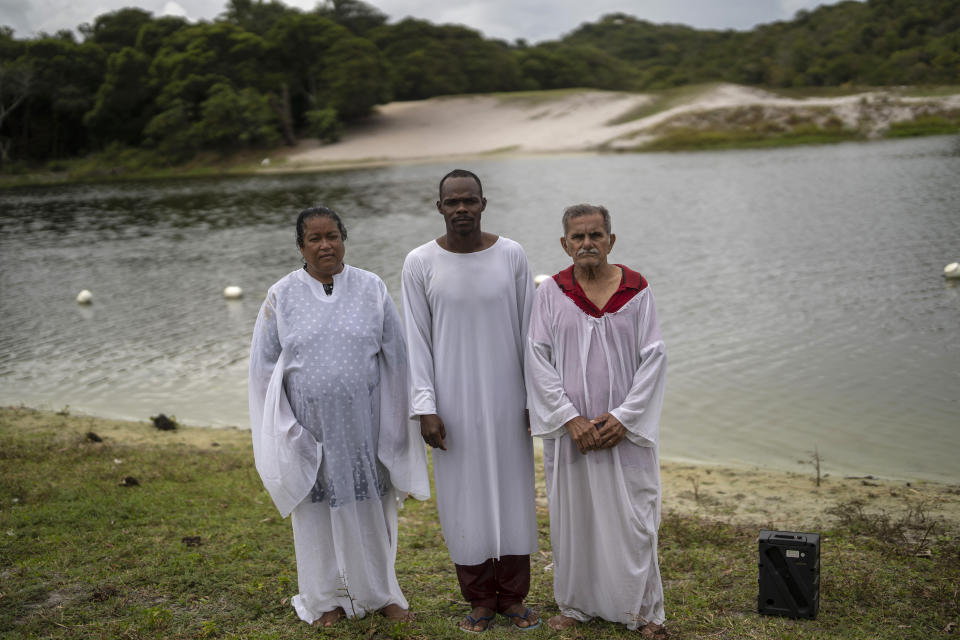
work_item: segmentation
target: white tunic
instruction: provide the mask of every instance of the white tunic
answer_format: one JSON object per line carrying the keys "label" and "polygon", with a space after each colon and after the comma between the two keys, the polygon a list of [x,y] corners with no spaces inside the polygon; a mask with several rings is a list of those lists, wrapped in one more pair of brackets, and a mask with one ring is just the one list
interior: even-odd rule
{"label": "white tunic", "polygon": [[303,619],[310,621],[339,605],[351,615],[394,602],[406,606],[392,569],[396,548],[396,498],[407,493],[424,500],[429,494],[425,452],[417,424],[408,419],[406,392],[406,354],[399,317],[382,281],[374,274],[347,265],[334,279],[333,295],[326,296],[322,284],[300,269],[284,277],[270,288],[255,326],[251,350],[249,384],[250,415],[256,468],[282,516],[293,513],[301,593],[292,601]]}
{"label": "white tunic", "polygon": [[[554,559],[554,595],[563,614],[585,622],[594,616],[626,624],[631,630],[647,622],[664,623],[663,596],[657,560],[657,532],[660,521],[660,486],[658,456],[658,425],[665,383],[666,356],[658,325],[653,296],[648,286],[617,311],[595,318],[580,310],[550,278],[537,291],[527,344],[526,373],[532,433],[544,439],[544,457]],[[627,438],[613,448],[580,454],[563,425],[578,414],[592,420],[609,410],[627,429]]]}
{"label": "white tunic", "polygon": [[523,370],[523,350],[534,287],[525,254],[518,243],[501,236],[490,248],[472,253],[451,253],[432,241],[412,250],[405,260],[402,276],[402,302],[410,362],[410,415],[438,414],[445,424],[447,451],[432,449],[439,515],[443,533],[451,558],[456,564],[473,565],[506,555],[525,555],[537,550],[537,533],[535,513],[532,441],[527,432]]}

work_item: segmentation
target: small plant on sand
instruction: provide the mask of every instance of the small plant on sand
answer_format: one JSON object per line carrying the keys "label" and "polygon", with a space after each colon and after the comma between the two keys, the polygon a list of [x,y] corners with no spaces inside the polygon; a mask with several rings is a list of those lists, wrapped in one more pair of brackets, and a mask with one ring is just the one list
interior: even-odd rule
{"label": "small plant on sand", "polygon": [[692,486],[694,499],[697,504],[700,504],[700,499],[701,499],[699,491],[700,485],[700,481],[699,477],[695,475],[690,475],[692,476],[688,476]]}
{"label": "small plant on sand", "polygon": [[857,499],[837,504],[838,505],[827,510],[827,514],[834,516],[843,527],[858,535],[872,537],[906,555],[928,555],[930,543],[940,527],[940,523],[931,515],[932,505],[927,501],[922,500],[914,502],[906,499],[906,510],[898,517],[893,517],[885,511],[873,513],[867,511],[865,501]]}
{"label": "small plant on sand", "polygon": [[817,448],[816,444],[814,449],[808,462],[815,468],[815,479],[816,487],[820,488],[822,475],[821,472],[821,457]]}

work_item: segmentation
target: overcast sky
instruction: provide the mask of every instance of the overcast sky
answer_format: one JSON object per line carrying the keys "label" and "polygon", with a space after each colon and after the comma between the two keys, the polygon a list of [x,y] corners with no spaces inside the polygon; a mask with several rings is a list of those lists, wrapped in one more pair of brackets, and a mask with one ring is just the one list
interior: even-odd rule
{"label": "overcast sky", "polygon": [[[461,0],[453,2],[436,0],[372,0],[372,4],[389,16],[391,23],[410,16],[427,20],[435,24],[451,23],[468,25],[486,35],[511,41],[522,37],[531,43],[558,38],[585,22],[593,22],[606,13],[622,12],[656,23],[679,23],[701,28],[747,30],[758,24],[791,19],[798,9],[812,9],[821,4],[833,4],[839,0],[595,0]],[[0,24],[13,27],[19,38],[33,37],[40,31],[53,33],[61,29],[74,29],[81,24],[91,22],[97,15],[135,5],[156,15],[181,15],[192,21],[215,18],[226,7],[226,0],[0,0]],[[317,0],[285,0],[286,5],[312,10]]]}

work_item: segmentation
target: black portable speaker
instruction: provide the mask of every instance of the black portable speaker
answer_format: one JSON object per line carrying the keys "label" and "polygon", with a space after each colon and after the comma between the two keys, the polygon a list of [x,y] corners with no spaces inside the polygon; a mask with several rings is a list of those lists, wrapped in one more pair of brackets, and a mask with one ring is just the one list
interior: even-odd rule
{"label": "black portable speaker", "polygon": [[819,605],[820,559],[820,536],[816,533],[807,533],[761,530],[759,537],[759,577],[758,614],[777,615],[795,618],[816,618]]}

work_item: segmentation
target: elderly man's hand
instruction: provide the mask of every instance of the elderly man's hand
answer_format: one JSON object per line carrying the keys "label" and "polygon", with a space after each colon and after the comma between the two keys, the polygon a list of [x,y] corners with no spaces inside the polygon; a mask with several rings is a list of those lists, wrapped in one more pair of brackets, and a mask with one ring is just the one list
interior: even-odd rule
{"label": "elderly man's hand", "polygon": [[581,416],[577,416],[569,421],[564,425],[577,447],[581,454],[584,454],[591,450],[599,448],[600,441],[596,426],[589,420]]}
{"label": "elderly man's hand", "polygon": [[599,439],[599,444],[598,448],[602,449],[614,447],[618,444],[625,438],[627,431],[619,420],[609,413],[606,412],[593,421],[597,428]]}
{"label": "elderly man's hand", "polygon": [[439,416],[435,414],[419,415],[421,430],[421,434],[426,444],[432,447],[446,451],[445,438],[446,434],[445,425]]}

